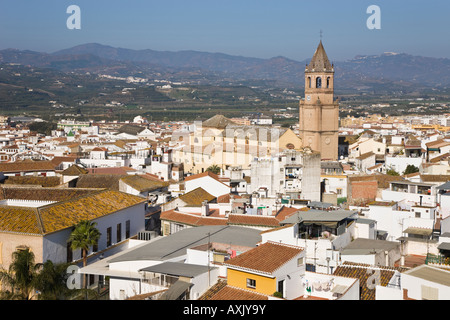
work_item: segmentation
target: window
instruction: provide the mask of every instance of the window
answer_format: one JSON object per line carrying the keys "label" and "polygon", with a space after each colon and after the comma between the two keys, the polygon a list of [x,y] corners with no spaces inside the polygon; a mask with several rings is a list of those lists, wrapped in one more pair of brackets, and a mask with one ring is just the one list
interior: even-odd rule
{"label": "window", "polygon": [[130,220],[127,220],[126,223],[126,232],[125,230],[126,234],[125,235],[126,239],[130,238]]}
{"label": "window", "polygon": [[246,283],[247,281],[247,287],[250,288],[256,288],[256,280],[254,279],[247,278]]}
{"label": "window", "polygon": [[117,224],[117,231],[116,229],[117,233],[116,231],[117,239],[117,243],[121,241],[121,223]]}
{"label": "window", "polygon": [[437,288],[429,287],[425,285],[423,285],[421,286],[422,300],[438,300],[439,296],[439,293]]}
{"label": "window", "polygon": [[71,244],[73,243],[69,242],[67,244],[67,262],[72,262],[73,260],[73,252],[71,246]]}
{"label": "window", "polygon": [[304,260],[302,256],[301,258],[298,258],[297,261],[297,266],[300,266],[304,264]]}
{"label": "window", "polygon": [[308,77],[308,87],[311,88],[311,77]]}
{"label": "window", "polygon": [[317,77],[316,80],[316,88],[321,88],[322,86],[322,84],[321,77]]}
{"label": "window", "polygon": [[420,218],[421,216],[420,212],[415,212],[415,218]]}
{"label": "window", "polygon": [[281,293],[283,297],[284,295],[284,280],[280,280],[282,281],[278,281],[278,284],[277,291]]}
{"label": "window", "polygon": [[327,77],[327,81],[326,86],[328,89],[330,86],[330,77]]}
{"label": "window", "polygon": [[112,229],[113,228],[109,227],[107,229],[107,247],[111,246],[112,242]]}

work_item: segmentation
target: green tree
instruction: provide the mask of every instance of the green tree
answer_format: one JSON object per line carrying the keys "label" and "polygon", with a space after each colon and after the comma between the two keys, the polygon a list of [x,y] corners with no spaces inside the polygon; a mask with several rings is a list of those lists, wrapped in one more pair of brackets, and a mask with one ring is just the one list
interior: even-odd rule
{"label": "green tree", "polygon": [[393,176],[399,176],[400,174],[398,172],[391,168],[389,168],[386,172],[386,174]]}
{"label": "green tree", "polygon": [[67,280],[69,276],[67,269],[70,264],[68,263],[55,264],[49,260],[42,265],[39,273],[36,278],[35,287],[40,293],[38,298],[41,300],[60,300],[65,299],[73,294],[73,291],[67,287]]}
{"label": "green tree", "polygon": [[403,171],[403,175],[405,175],[413,173],[419,172],[419,168],[413,165],[407,165],[407,166],[404,172]]}
{"label": "green tree", "polygon": [[11,291],[7,290],[2,294],[3,298],[14,300],[31,300],[35,295],[35,287],[36,279],[40,265],[35,263],[35,254],[28,248],[16,250],[12,255],[12,261],[7,272],[6,270],[0,270],[0,281],[7,286]]}
{"label": "green tree", "polygon": [[[88,220],[82,220],[76,225],[69,238],[69,241],[73,250],[81,249],[83,262],[83,266],[87,266],[87,254],[89,250],[92,246],[96,245],[101,235],[99,231],[96,227],[97,224]],[[87,287],[86,286],[86,275],[84,275],[83,280],[83,288]]]}
{"label": "green tree", "polygon": [[208,171],[209,171],[215,174],[219,174],[221,170],[220,167],[215,164],[214,164],[210,166],[205,170]]}
{"label": "green tree", "polygon": [[44,122],[34,122],[28,125],[28,126],[31,131],[35,131],[42,134],[49,135],[51,134],[51,131],[57,129],[57,125],[56,123],[43,121]]}

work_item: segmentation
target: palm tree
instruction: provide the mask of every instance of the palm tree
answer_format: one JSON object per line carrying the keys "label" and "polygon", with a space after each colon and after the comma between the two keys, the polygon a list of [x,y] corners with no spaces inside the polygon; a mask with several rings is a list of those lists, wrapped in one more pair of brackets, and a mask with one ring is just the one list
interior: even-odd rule
{"label": "palm tree", "polygon": [[67,273],[67,269],[70,264],[68,263],[55,264],[49,260],[42,264],[41,265],[41,270],[37,276],[35,286],[38,291],[40,290],[39,299],[44,300],[57,300],[64,299],[68,297],[73,293],[67,286],[67,281],[69,274]]}
{"label": "palm tree", "polygon": [[9,271],[3,270],[0,271],[0,281],[11,287],[11,291],[7,291],[3,296],[9,299],[16,300],[31,300],[34,296],[34,292],[36,279],[40,265],[35,263],[35,257],[28,247],[17,250],[12,254],[12,262],[9,267]]}
{"label": "palm tree", "polygon": [[[97,223],[86,220],[82,220],[76,225],[69,238],[72,250],[81,249],[82,253],[83,263],[84,268],[87,264],[87,254],[90,247],[96,245],[101,235],[99,231],[96,227]],[[86,285],[86,275],[84,275],[83,280],[83,289]]]}
{"label": "palm tree", "polygon": [[219,166],[215,164],[214,164],[210,166],[205,170],[208,171],[209,171],[215,174],[219,174],[221,170]]}

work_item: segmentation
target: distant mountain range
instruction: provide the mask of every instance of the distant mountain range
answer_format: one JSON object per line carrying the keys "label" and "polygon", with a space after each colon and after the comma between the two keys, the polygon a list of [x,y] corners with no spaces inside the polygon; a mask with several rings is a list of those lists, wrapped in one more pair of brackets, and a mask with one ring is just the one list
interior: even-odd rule
{"label": "distant mountain range", "polygon": [[[304,87],[304,69],[309,60],[295,61],[282,56],[266,59],[230,55],[221,53],[213,53],[194,51],[179,51],[133,50],[92,43],[77,46],[52,53],[44,53],[25,50],[7,49],[0,51],[0,63],[12,63],[51,68],[67,72],[80,72],[103,73],[114,75],[140,75],[153,79],[182,80],[190,80],[202,82],[227,81],[231,82],[264,80],[276,86]],[[413,91],[419,88],[443,88],[450,87],[450,59],[415,56],[403,53],[385,53],[380,55],[358,56],[350,60],[334,62],[336,74],[336,88],[345,91],[383,90],[392,91]]]}

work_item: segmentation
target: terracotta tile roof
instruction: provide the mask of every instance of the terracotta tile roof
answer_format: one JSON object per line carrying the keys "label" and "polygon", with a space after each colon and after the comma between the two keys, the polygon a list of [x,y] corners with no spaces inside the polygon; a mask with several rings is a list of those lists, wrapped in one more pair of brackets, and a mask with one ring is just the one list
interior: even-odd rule
{"label": "terracotta tile roof", "polygon": [[50,176],[46,177],[42,176],[8,176],[4,182],[5,185],[35,185],[45,187],[53,187],[57,186],[61,184],[61,180],[59,177],[55,176]]}
{"label": "terracotta tile roof", "polygon": [[226,279],[219,279],[219,280],[197,299],[198,300],[209,300],[218,292],[224,288],[227,284],[227,283]]}
{"label": "terracotta tile roof", "polygon": [[297,212],[301,210],[298,208],[288,207],[284,206],[276,213],[275,217],[278,221],[282,221]]}
{"label": "terracotta tile roof", "polygon": [[124,175],[128,174],[128,172],[132,171],[136,171],[135,169],[127,167],[108,167],[106,168],[89,168],[87,169],[89,173],[89,174],[104,175]]}
{"label": "terracotta tile roof", "polygon": [[157,189],[168,186],[168,182],[159,181],[155,180],[151,180],[143,177],[139,175],[128,175],[120,179],[122,181],[133,188],[141,192],[157,190]]}
{"label": "terracotta tile roof", "polygon": [[345,277],[350,278],[355,278],[359,279],[360,283],[360,300],[375,300],[375,288],[368,288],[373,283],[367,283],[376,278],[377,272],[374,271],[379,269],[379,276],[376,280],[376,284],[382,286],[386,287],[392,277],[396,271],[402,272],[407,270],[406,268],[396,267],[373,266],[366,264],[361,264],[346,262],[344,264],[337,267],[333,274],[333,275]]}
{"label": "terracotta tile roof", "polygon": [[185,202],[188,206],[201,206],[203,201],[205,201],[210,202],[217,198],[206,191],[200,187],[197,188],[179,196],[179,200],[180,199]]}
{"label": "terracotta tile roof", "polygon": [[145,202],[143,198],[120,192],[109,190],[105,190],[91,195],[46,206],[38,209],[40,214],[42,223],[44,228],[44,233],[49,233],[70,227],[82,220],[92,220],[104,216],[140,203]]}
{"label": "terracotta tile roof", "polygon": [[77,188],[51,188],[29,187],[30,188],[22,187],[2,187],[0,190],[0,199],[34,200],[49,201],[64,201],[83,196],[86,196],[100,191],[99,189],[95,189],[91,188],[87,189]]}
{"label": "terracotta tile roof", "polygon": [[375,155],[375,152],[374,154],[371,150],[370,152],[365,153],[361,155],[358,157],[356,157],[356,159],[361,160],[363,160]]}
{"label": "terracotta tile roof", "polygon": [[202,126],[205,127],[210,127],[220,129],[224,129],[229,125],[231,125],[236,124],[236,123],[222,115],[220,115],[218,114],[202,122]]}
{"label": "terracotta tile roof", "polygon": [[119,190],[119,182],[121,178],[126,177],[126,175],[106,174],[88,174],[84,175],[80,175],[76,183],[76,188],[105,188],[113,190]]}
{"label": "terracotta tile roof", "polygon": [[378,185],[378,188],[388,188],[389,186],[389,182],[394,181],[400,181],[404,180],[404,178],[400,176],[393,176],[386,174],[382,174],[376,173],[378,174],[350,176],[349,175],[348,180],[350,184],[355,181],[377,181]]}
{"label": "terracotta tile roof", "polygon": [[222,217],[206,217],[199,215],[184,213],[179,212],[174,209],[173,210],[165,211],[161,213],[160,218],[162,220],[171,221],[188,225],[193,226],[218,225],[227,225],[227,219]]}
{"label": "terracotta tile roof", "polygon": [[59,166],[62,162],[70,162],[74,163],[76,159],[76,156],[68,156],[66,157],[54,157],[51,161],[52,163],[55,167]]}
{"label": "terracotta tile roof", "polygon": [[436,163],[442,160],[445,160],[450,157],[450,153],[447,152],[447,153],[441,155],[433,158],[433,159],[430,160],[431,163]]}
{"label": "terracotta tile roof", "polygon": [[239,288],[234,287],[226,285],[219,290],[208,298],[203,300],[268,300],[268,296],[266,295],[255,292],[253,292]]}
{"label": "terracotta tile roof", "polygon": [[217,197],[217,203],[229,203],[231,199],[231,194],[227,193],[229,194],[225,194]]}
{"label": "terracotta tile roof", "polygon": [[71,227],[84,219],[92,220],[115,212],[146,201],[144,199],[124,193],[106,190],[85,196],[36,208],[30,208],[10,206],[0,206],[0,231],[43,235]]}
{"label": "terracotta tile roof", "polygon": [[269,274],[271,274],[290,260],[294,258],[303,251],[303,248],[295,246],[279,243],[269,241],[264,243],[253,249],[247,251],[227,261],[224,265],[235,268],[247,270],[251,270]]}
{"label": "terracotta tile roof", "polygon": [[86,174],[90,171],[79,166],[74,164],[61,172],[62,175],[77,176],[82,174]]}
{"label": "terracotta tile roof", "polygon": [[442,148],[440,147],[448,146],[450,143],[450,142],[445,141],[445,139],[438,139],[438,140],[426,143],[426,146],[429,148]]}
{"label": "terracotta tile roof", "polygon": [[208,176],[218,181],[223,183],[217,174],[215,174],[209,171],[205,171],[205,172],[197,174],[196,174],[189,176],[184,179],[186,181],[188,181],[204,177]]}
{"label": "terracotta tile roof", "polygon": [[276,217],[272,216],[253,215],[241,214],[229,214],[228,219],[228,224],[233,225],[242,225],[268,227],[276,227],[280,226],[279,223],[280,222]]}
{"label": "terracotta tile roof", "polygon": [[17,172],[43,171],[55,171],[55,165],[50,161],[40,161],[24,160],[22,161],[11,162],[5,163],[0,163],[0,172],[8,173]]}
{"label": "terracotta tile roof", "polygon": [[5,232],[9,232],[31,234],[42,234],[42,228],[40,224],[38,216],[37,209],[33,208],[18,207],[14,207],[0,206],[0,231]]}
{"label": "terracotta tile roof", "polygon": [[422,182],[443,182],[450,181],[450,175],[439,175],[427,174],[423,174],[419,176]]}

